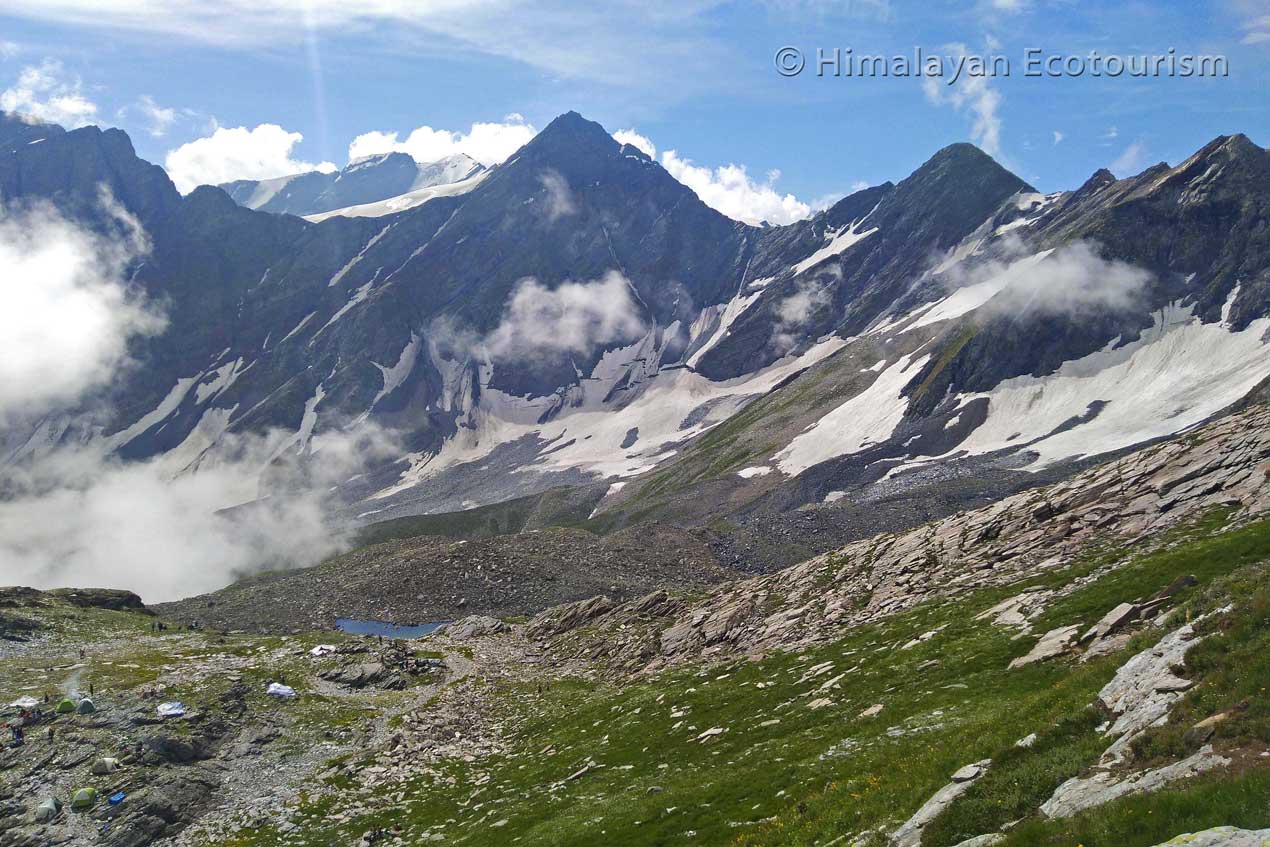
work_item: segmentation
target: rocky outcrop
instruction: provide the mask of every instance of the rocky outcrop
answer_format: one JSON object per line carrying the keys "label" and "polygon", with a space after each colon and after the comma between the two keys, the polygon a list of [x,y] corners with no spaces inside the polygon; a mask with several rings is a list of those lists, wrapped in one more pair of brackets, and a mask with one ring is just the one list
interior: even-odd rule
{"label": "rocky outcrop", "polygon": [[118,611],[125,610],[153,614],[146,607],[138,595],[130,591],[111,589],[57,589],[47,592],[52,596],[83,608],[99,608]]}
{"label": "rocky outcrop", "polygon": [[1143,731],[1165,721],[1172,706],[1193,683],[1174,674],[1174,668],[1181,666],[1188,651],[1197,642],[1193,626],[1188,624],[1168,634],[1154,646],[1134,656],[1119,669],[1113,679],[1099,692],[1098,701],[1116,717],[1106,736],[1118,739],[1103,756],[1103,764],[1110,765],[1122,761],[1129,744]]}
{"label": "rocky outcrop", "polygon": [[1206,830],[1202,832],[1180,835],[1156,847],[1263,847],[1270,842],[1270,829],[1245,830],[1227,826]]}
{"label": "rocky outcrop", "polygon": [[1193,777],[1230,763],[1229,759],[1214,753],[1211,747],[1206,746],[1194,754],[1176,763],[1127,776],[1118,776],[1110,772],[1097,772],[1090,776],[1073,778],[1063,783],[1040,808],[1041,814],[1051,818],[1065,818],[1130,794],[1151,793],[1177,781]]}
{"label": "rocky outcrop", "polygon": [[505,632],[509,629],[508,625],[496,618],[484,615],[471,615],[444,627],[444,633],[453,639],[464,640]]}
{"label": "rocky outcrop", "polygon": [[[1009,497],[990,507],[965,512],[904,533],[878,535],[771,575],[717,585],[705,597],[666,619],[659,636],[659,653],[652,666],[705,656],[792,648],[825,639],[843,628],[885,618],[930,599],[1013,582],[1066,565],[1093,545],[1132,544],[1151,537],[1218,506],[1234,511],[1233,520],[1246,520],[1270,510],[1270,407],[1257,405],[1196,430],[1187,437],[1141,450],[1051,486]],[[982,616],[1023,629],[1048,596],[1028,593],[986,610]],[[541,620],[572,619],[585,607],[589,622],[611,631],[634,618],[620,608],[600,615],[601,604],[579,604],[540,615]],[[1095,624],[1069,624],[1053,636],[1074,642],[1079,634],[1113,634],[1133,621],[1130,609],[1117,609]],[[1138,616],[1155,615],[1167,602],[1173,588],[1152,599],[1136,602]]]}
{"label": "rocky outcrop", "polygon": [[924,828],[932,822],[959,797],[967,791],[986,772],[991,760],[984,760],[964,767],[952,774],[950,783],[939,790],[907,821],[890,836],[889,847],[920,847]]}
{"label": "rocky outcrop", "polygon": [[605,596],[600,596],[549,609],[536,616],[527,627],[527,634],[533,638],[544,638],[565,633],[592,622],[596,619],[614,608],[614,602]]}

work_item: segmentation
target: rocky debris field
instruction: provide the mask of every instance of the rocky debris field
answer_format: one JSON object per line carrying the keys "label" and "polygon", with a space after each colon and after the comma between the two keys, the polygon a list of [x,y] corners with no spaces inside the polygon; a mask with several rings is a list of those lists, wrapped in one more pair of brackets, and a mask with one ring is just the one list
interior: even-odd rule
{"label": "rocky debris field", "polygon": [[[472,663],[463,656],[416,650],[415,644],[326,633],[297,637],[237,637],[165,623],[138,604],[85,604],[60,592],[5,591],[0,601],[35,621],[36,629],[25,641],[14,641],[0,662],[5,697],[15,704],[4,709],[7,741],[17,726],[24,740],[0,750],[0,844],[18,847],[70,844],[142,845],[177,837],[193,844],[186,829],[196,821],[201,829],[230,822],[244,826],[275,820],[330,761],[387,739],[389,719],[431,699],[444,685],[460,679]],[[93,801],[80,810],[71,801],[81,789],[90,789]],[[56,800],[49,821],[35,815],[38,805]],[[63,700],[76,705],[62,715]]]}
{"label": "rocky debris field", "polygon": [[701,586],[736,577],[736,572],[718,565],[707,544],[693,534],[669,527],[651,525],[602,537],[583,530],[554,528],[472,541],[455,541],[429,536],[383,542],[335,558],[313,568],[250,577],[216,593],[156,606],[156,610],[179,621],[199,621],[230,630],[262,631],[332,629],[338,616],[412,624],[452,621],[474,613],[508,617],[531,614],[549,606],[602,594],[620,597],[635,597],[666,585]]}
{"label": "rocky debris field", "polygon": [[[674,618],[661,627],[655,647],[640,639],[616,639],[608,648],[637,651],[639,658],[625,657],[626,664],[641,659],[662,663],[718,654],[795,648],[830,636],[845,627],[876,621],[931,599],[1019,581],[1070,563],[1077,555],[1097,550],[1112,554],[1156,540],[1169,529],[1213,509],[1227,510],[1235,521],[1246,520],[1270,510],[1270,408],[1257,406],[1186,436],[1115,460],[1052,486],[1015,495],[989,507],[961,513],[903,533],[886,534],[858,542],[777,573],[713,586],[702,600],[685,606],[663,605],[659,611]],[[615,609],[590,606],[596,627],[609,633],[648,615],[638,601]],[[1050,633],[1053,640],[1073,640],[1079,632]],[[1088,574],[1062,588],[1073,591]],[[548,610],[546,617],[568,615],[568,611]],[[603,644],[582,648],[590,652],[605,649]]]}

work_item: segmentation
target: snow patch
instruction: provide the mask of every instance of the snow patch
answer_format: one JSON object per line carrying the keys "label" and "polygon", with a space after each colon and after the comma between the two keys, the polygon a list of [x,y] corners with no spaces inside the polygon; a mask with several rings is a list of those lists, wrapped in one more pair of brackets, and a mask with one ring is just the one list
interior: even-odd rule
{"label": "snow patch", "polygon": [[412,332],[410,340],[403,349],[396,363],[391,367],[385,367],[374,362],[371,363],[380,371],[383,381],[383,385],[370,404],[371,409],[382,399],[390,394],[402,385],[409,377],[420,352],[421,338],[417,333]]}
{"label": "snow patch", "polygon": [[902,419],[908,407],[908,399],[901,394],[902,389],[917,374],[930,358],[929,354],[914,361],[908,354],[880,373],[870,386],[826,415],[793,440],[774,457],[780,470],[791,477],[815,465],[833,458],[854,453],[870,445],[882,442],[889,438]]}
{"label": "snow patch", "polygon": [[830,231],[825,234],[827,244],[807,258],[793,266],[794,275],[799,275],[829,258],[840,254],[855,244],[870,236],[878,231],[877,227],[862,232],[857,230],[857,225],[836,231]]}

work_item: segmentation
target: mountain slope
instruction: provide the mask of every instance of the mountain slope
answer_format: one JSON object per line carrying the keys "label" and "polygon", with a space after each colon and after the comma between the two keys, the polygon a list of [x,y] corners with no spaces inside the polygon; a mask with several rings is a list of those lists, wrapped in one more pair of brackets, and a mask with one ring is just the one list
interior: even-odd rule
{"label": "mountain slope", "polygon": [[[877,529],[903,527],[1059,477],[1091,460],[1174,434],[1222,412],[1270,376],[1270,348],[1262,341],[1270,305],[1263,211],[1269,153],[1242,137],[1220,138],[1174,169],[1162,165],[1124,181],[1100,173],[1078,190],[1042,196],[969,144],[941,150],[906,179],[857,192],[810,220],[784,227],[753,228],[719,215],[642,152],[618,143],[601,127],[571,112],[557,119],[502,165],[401,211],[376,217],[334,215],[317,222],[245,209],[213,186],[180,197],[160,169],[137,159],[124,133],[89,128],[67,132],[6,120],[9,154],[0,165],[0,191],[6,200],[46,198],[95,228],[112,226],[99,204],[101,183],[142,222],[154,247],[129,273],[168,314],[169,330],[135,345],[139,365],[104,397],[5,436],[7,461],[29,461],[61,445],[99,439],[128,459],[170,454],[195,467],[238,435],[268,432],[274,458],[310,463],[312,438],[371,422],[392,432],[397,452],[335,491],[343,517],[355,523],[486,506],[562,486],[609,486],[589,524],[604,531],[654,517],[695,526],[727,518],[732,563],[757,568],[786,563]],[[803,521],[825,529],[811,547],[791,529]],[[396,166],[388,155],[361,168],[369,173]]]}
{"label": "mountain slope", "polygon": [[237,203],[247,208],[261,211],[306,216],[332,212],[347,207],[375,203],[421,189],[457,183],[474,177],[484,171],[484,167],[466,155],[459,154],[431,163],[421,164],[405,153],[392,152],[353,161],[340,171],[329,173],[311,172],[265,180],[239,180],[218,186]]}

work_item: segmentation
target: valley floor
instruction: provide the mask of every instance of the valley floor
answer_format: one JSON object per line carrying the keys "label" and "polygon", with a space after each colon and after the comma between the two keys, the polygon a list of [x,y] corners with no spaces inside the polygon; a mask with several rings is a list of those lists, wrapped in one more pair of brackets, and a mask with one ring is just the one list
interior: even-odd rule
{"label": "valley floor", "polygon": [[[410,644],[411,657],[441,659],[446,668],[408,676],[402,691],[322,679],[380,650],[379,642],[327,633],[280,637],[148,631],[153,619],[136,612],[72,609],[51,601],[14,611],[43,624],[44,634],[3,654],[5,696],[93,684],[97,713],[57,717],[52,742],[37,730],[0,760],[9,828],[0,839],[11,844],[80,843],[139,844],[179,831],[175,843],[188,845],[471,844],[957,845],[975,836],[1002,833],[1001,844],[1149,847],[1178,835],[1230,824],[1252,830],[1270,825],[1270,576],[1270,521],[1230,528],[1216,511],[1180,529],[1137,558],[1092,556],[1027,582],[935,601],[804,649],[683,663],[632,677],[599,659],[567,658],[588,628],[547,635],[538,627],[479,619]],[[1148,699],[1163,697],[1163,723],[1141,730],[1119,762],[1106,759],[1116,712],[1098,697],[1132,658],[1172,639],[1190,621],[1194,641],[1158,692],[1148,679]],[[1124,601],[1154,611],[1050,659],[1010,668],[1046,631],[1076,625],[1082,634]],[[1092,775],[1098,788],[1089,807],[1071,815],[1039,812],[1068,781]],[[119,806],[69,811],[70,793],[80,785],[128,795]],[[1188,775],[1142,794],[1116,787],[1185,761]],[[46,827],[23,820],[45,795],[62,796],[68,807]],[[937,792],[956,795],[930,809],[914,840],[905,840],[904,822]],[[157,722],[154,706],[176,699],[188,706],[186,717]],[[300,694],[289,702],[265,696],[266,684],[283,679]],[[119,756],[122,769],[95,777],[89,770],[102,756]],[[981,776],[955,783],[952,774],[977,763]],[[347,652],[310,656],[320,642]],[[1018,597],[1045,599],[1034,604],[1003,604]],[[1212,731],[1191,730],[1207,718]]]}

